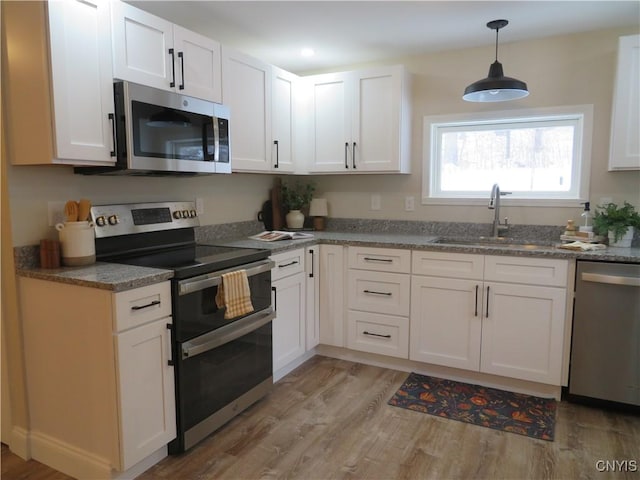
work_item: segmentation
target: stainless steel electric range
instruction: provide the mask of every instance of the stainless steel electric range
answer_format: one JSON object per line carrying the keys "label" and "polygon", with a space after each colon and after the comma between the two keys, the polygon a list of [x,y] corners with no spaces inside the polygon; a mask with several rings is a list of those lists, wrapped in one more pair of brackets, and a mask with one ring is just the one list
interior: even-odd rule
{"label": "stainless steel electric range", "polygon": [[[173,270],[172,289],[172,355],[175,371],[177,438],[169,444],[169,453],[180,453],[191,447],[268,393],[272,386],[272,321],[275,315],[271,305],[271,269],[273,265],[268,250],[197,244],[195,240],[195,229],[199,224],[194,202],[164,202],[160,203],[106,205],[92,207],[91,214],[96,234],[96,256],[97,260]],[[246,271],[254,309],[252,313],[227,320],[223,319],[225,308],[217,306],[215,298],[222,281],[222,274],[242,269]]]}

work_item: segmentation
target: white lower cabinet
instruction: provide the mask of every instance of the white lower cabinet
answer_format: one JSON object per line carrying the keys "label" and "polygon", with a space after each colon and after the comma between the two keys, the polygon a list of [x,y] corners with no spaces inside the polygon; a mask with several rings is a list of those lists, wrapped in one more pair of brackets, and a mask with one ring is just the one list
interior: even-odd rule
{"label": "white lower cabinet", "polygon": [[306,353],[306,302],[304,262],[304,249],[297,249],[292,251],[274,255],[270,258],[276,263],[272,275],[272,289],[273,295],[272,302],[277,317],[273,320],[273,362],[274,382],[297,366],[296,361]]}
{"label": "white lower cabinet", "polygon": [[319,268],[320,274],[319,297],[319,332],[321,344],[339,347],[346,347],[345,316],[345,284],[346,266],[344,260],[346,247],[339,245],[324,245],[320,246],[320,264]]}
{"label": "white lower cabinet", "polygon": [[135,470],[142,464],[149,466],[166,454],[166,444],[176,436],[174,373],[171,358],[170,329],[172,323],[170,281],[116,293],[106,290],[19,277],[19,293],[24,332],[25,361],[29,374],[26,380],[29,393],[30,439],[33,458],[76,478],[110,478],[131,469]]}
{"label": "white lower cabinet", "polygon": [[[413,252],[410,359],[440,365],[476,371],[553,385],[562,385],[562,357],[564,340],[568,262],[564,260],[500,256],[488,256],[431,252]],[[457,275],[465,278],[450,278]]]}
{"label": "white lower cabinet", "polygon": [[348,251],[347,328],[347,346],[351,349],[403,358],[408,358],[409,333],[410,277],[409,273],[411,252],[407,250],[357,247],[349,247]]}

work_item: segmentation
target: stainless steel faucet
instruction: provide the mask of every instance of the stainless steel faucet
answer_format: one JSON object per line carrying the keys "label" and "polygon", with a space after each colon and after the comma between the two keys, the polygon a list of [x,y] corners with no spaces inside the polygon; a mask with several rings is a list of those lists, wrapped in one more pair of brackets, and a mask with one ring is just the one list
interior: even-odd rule
{"label": "stainless steel faucet", "polygon": [[508,219],[506,216],[503,225],[500,221],[500,197],[506,195],[511,194],[511,192],[501,192],[498,184],[497,183],[493,185],[490,197],[488,208],[494,210],[494,218],[492,228],[492,237],[500,237],[507,233],[509,229]]}

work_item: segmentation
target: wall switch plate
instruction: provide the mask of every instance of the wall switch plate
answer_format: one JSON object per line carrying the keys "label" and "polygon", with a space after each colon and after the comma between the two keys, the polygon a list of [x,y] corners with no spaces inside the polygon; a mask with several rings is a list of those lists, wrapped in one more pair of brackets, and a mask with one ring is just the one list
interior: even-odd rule
{"label": "wall switch plate", "polygon": [[63,223],[65,220],[64,211],[65,203],[67,202],[61,201],[49,201],[48,204],[48,226],[54,226],[58,223]]}
{"label": "wall switch plate", "polygon": [[381,198],[380,194],[372,194],[371,197],[371,210],[381,210]]}
{"label": "wall switch plate", "polygon": [[196,213],[197,215],[201,215],[204,214],[204,202],[203,198],[196,198],[196,202],[195,200],[196,206]]}
{"label": "wall switch plate", "polygon": [[412,196],[406,196],[405,199],[405,211],[414,211],[415,209],[415,198]]}

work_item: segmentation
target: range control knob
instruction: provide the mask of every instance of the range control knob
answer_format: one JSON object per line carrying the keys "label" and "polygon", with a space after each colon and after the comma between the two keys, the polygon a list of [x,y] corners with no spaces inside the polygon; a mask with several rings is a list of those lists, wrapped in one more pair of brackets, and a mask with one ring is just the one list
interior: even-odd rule
{"label": "range control knob", "polygon": [[180,211],[174,211],[173,214],[173,218],[176,219],[181,219],[182,217],[182,212]]}
{"label": "range control knob", "polygon": [[107,220],[110,226],[111,225],[115,225],[119,223],[119,218],[115,215],[110,215]]}
{"label": "range control knob", "polygon": [[187,210],[183,210],[182,213],[182,218],[186,218],[185,219],[189,218],[189,211]]}
{"label": "range control knob", "polygon": [[96,218],[96,224],[100,227],[102,227],[106,225],[107,221],[105,217],[105,216],[102,215]]}
{"label": "range control knob", "polygon": [[189,212],[189,216],[190,218],[194,218],[198,215],[197,214],[195,210],[190,210]]}

